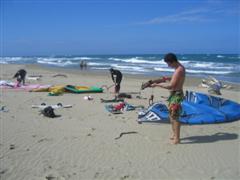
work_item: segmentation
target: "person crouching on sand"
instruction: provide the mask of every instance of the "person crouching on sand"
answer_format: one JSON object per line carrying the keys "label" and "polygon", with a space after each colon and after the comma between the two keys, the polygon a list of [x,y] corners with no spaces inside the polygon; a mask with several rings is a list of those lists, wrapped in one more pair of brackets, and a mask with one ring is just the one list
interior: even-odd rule
{"label": "person crouching on sand", "polygon": [[177,59],[176,55],[172,53],[169,53],[165,55],[164,60],[168,65],[170,67],[174,69],[176,69],[175,70],[171,78],[169,78],[170,82],[166,84],[161,81],[160,82],[154,81],[153,80],[149,87],[159,87],[167,89],[170,91],[170,95],[168,99],[169,118],[172,125],[172,135],[170,139],[172,140],[172,144],[176,144],[180,143],[180,127],[181,125],[179,120],[181,112],[181,102],[182,102],[184,98],[183,87],[185,79],[185,68]]}
{"label": "person crouching on sand", "polygon": [[115,92],[114,90],[115,96],[116,97],[117,97],[120,91],[120,86],[122,79],[122,73],[118,70],[111,68],[110,69],[111,76],[115,86]]}
{"label": "person crouching on sand", "polygon": [[14,76],[13,77],[13,78],[17,78],[17,82],[16,86],[19,87],[21,83],[21,81],[24,86],[25,84],[25,78],[27,73],[26,70],[22,69],[21,69],[19,70],[18,70]]}

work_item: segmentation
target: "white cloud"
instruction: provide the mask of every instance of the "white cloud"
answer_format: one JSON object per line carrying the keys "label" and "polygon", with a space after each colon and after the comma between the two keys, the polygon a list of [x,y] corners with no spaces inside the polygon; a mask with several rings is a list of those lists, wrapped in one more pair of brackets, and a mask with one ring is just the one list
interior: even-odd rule
{"label": "white cloud", "polygon": [[214,19],[213,16],[220,15],[230,15],[230,11],[233,16],[234,12],[232,9],[231,11],[224,9],[217,9],[201,8],[197,8],[199,9],[194,9],[186,11],[185,11],[175,14],[164,16],[154,18],[137,24],[154,24],[171,23],[175,23],[194,22],[210,22],[215,21],[217,20],[216,16]]}

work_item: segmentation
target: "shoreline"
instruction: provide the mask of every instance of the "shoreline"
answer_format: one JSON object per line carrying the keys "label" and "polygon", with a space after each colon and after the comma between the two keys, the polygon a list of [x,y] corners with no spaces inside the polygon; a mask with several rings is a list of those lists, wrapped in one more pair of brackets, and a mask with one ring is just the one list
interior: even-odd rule
{"label": "shoreline", "polygon": [[[69,68],[65,69],[57,67],[49,67],[40,65],[36,65],[30,64],[32,65],[26,65],[26,67],[34,68],[35,67],[36,69],[41,68],[48,70],[48,69],[51,70],[51,69],[56,70],[61,70],[65,71],[69,73],[78,74],[92,75],[103,76],[108,76],[109,74],[109,73],[106,69],[105,73],[104,71],[100,71],[85,69],[87,70],[75,69],[75,68],[73,69]],[[185,85],[189,86],[190,85],[197,86],[200,84],[202,79],[204,79],[205,78],[190,76],[186,75],[186,78]],[[159,78],[159,76],[150,75],[136,74],[137,75],[129,74],[124,74],[124,77],[139,79],[146,81],[152,78]],[[239,91],[240,89],[240,83],[237,83],[225,81],[220,81],[223,83],[227,85],[230,85],[234,87],[233,90]],[[159,74],[161,74],[160,72]],[[194,84],[191,84],[192,83]]]}

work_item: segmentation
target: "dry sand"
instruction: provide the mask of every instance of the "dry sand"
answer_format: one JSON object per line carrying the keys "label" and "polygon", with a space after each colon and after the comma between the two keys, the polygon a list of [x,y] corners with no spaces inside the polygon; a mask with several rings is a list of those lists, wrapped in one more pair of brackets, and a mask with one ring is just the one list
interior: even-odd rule
{"label": "dry sand", "polygon": [[[97,94],[64,94],[60,96],[48,96],[46,92],[32,92],[1,89],[0,100],[1,106],[6,106],[7,112],[0,112],[0,180],[60,180],[117,179],[121,180],[136,179],[148,180],[153,179],[181,179],[185,180],[206,179],[239,179],[240,160],[239,147],[239,121],[228,123],[205,125],[183,125],[181,131],[181,144],[172,146],[169,142],[170,124],[137,124],[137,111],[131,111],[116,115],[109,114],[104,108],[104,104],[100,102],[100,98],[112,99],[112,90]],[[53,68],[46,68],[30,65],[1,65],[1,79],[10,79],[19,68],[25,68],[29,75],[43,75],[41,81],[33,81],[29,83],[52,84],[67,84],[93,86],[111,85],[112,81],[108,72],[99,74],[85,71],[68,70]],[[73,108],[55,110],[61,117],[51,119],[40,115],[37,109],[32,109],[30,105],[43,103],[54,104],[58,103],[73,104]],[[141,84],[147,77],[124,76],[121,92],[138,91]],[[239,93],[239,86],[235,85],[233,90],[222,90],[222,97],[240,102]],[[187,77],[185,90],[196,90],[207,93],[206,89],[197,87],[201,80]],[[153,92],[155,96],[154,101],[165,101],[162,97],[168,95],[167,90],[155,89]],[[148,105],[148,99],[132,99],[127,102],[136,105]],[[149,98],[152,92],[151,88],[142,92],[143,97]],[[115,140],[121,133],[134,131],[138,133],[124,135],[120,138]],[[91,95],[95,100],[87,101],[82,98],[86,95]],[[66,74],[68,77],[51,77],[57,73]]]}

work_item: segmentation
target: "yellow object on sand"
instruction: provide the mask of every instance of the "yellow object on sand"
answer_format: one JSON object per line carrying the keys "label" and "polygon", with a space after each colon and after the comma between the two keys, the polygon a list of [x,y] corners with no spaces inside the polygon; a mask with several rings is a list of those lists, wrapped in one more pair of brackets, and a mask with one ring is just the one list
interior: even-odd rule
{"label": "yellow object on sand", "polygon": [[48,88],[41,88],[30,90],[33,92],[49,92],[55,94],[60,94],[64,92],[65,92],[65,88],[64,90],[65,85],[55,85],[57,86],[52,86]]}

